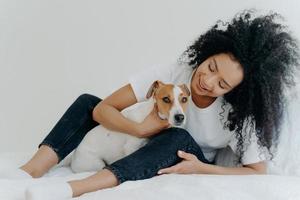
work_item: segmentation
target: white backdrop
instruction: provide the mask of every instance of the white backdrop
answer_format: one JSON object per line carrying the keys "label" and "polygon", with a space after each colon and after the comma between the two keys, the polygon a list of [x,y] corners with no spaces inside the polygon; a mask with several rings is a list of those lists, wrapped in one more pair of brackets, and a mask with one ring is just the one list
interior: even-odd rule
{"label": "white backdrop", "polygon": [[247,8],[256,8],[264,13],[273,10],[282,14],[286,19],[286,23],[298,38],[300,38],[300,28],[298,24],[300,17],[300,1],[296,0],[285,1],[279,0],[266,1],[254,0],[243,1],[235,0],[226,1],[210,0],[187,0],[183,1],[167,0],[163,1],[155,0],[129,0],[125,1],[107,0],[0,0],[0,126],[0,152],[21,151],[32,151],[36,150],[38,143],[45,137],[72,102],[81,94],[88,93],[104,98],[114,90],[127,83],[129,75],[152,64],[173,62],[195,38],[220,19],[229,21],[237,12]]}

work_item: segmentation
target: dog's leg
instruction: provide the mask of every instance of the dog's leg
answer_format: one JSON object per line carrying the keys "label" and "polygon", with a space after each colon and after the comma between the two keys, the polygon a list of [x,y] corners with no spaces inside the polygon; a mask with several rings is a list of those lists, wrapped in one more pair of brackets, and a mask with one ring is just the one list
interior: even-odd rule
{"label": "dog's leg", "polygon": [[94,171],[98,171],[102,169],[105,165],[105,162],[101,159],[100,159],[95,155],[89,152],[79,151],[76,152],[76,149],[72,157],[71,165],[70,165],[72,170],[77,173],[82,172]]}

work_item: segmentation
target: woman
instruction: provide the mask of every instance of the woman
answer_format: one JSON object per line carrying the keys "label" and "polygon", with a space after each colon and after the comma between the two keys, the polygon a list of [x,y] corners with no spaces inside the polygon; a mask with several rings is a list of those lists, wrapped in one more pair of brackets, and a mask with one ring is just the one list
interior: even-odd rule
{"label": "woman", "polygon": [[[151,137],[148,144],[132,154],[106,167],[102,170],[87,178],[49,186],[37,186],[27,189],[27,199],[46,199],[48,192],[52,197],[66,198],[75,197],[88,192],[115,186],[127,180],[138,180],[152,177],[159,174],[172,173],[194,174],[198,173],[213,174],[266,174],[266,160],[273,158],[271,147],[276,147],[284,105],[283,89],[294,85],[293,76],[294,66],[298,66],[299,55],[295,40],[284,30],[284,26],[274,21],[279,14],[272,14],[251,19],[251,11],[246,11],[236,17],[229,23],[220,28],[218,23],[195,41],[184,53],[178,63],[160,68],[151,68],[140,74],[133,76],[127,85],[119,89],[103,100],[88,94],[81,95],[70,107],[53,129],[40,145],[38,150],[32,159],[12,174],[6,176],[31,177],[40,177],[69,154],[79,144],[86,133],[99,124],[111,129],[140,137]],[[147,88],[155,78],[163,81],[184,82],[190,85],[191,97],[188,108],[186,129],[174,128],[168,128],[168,122],[159,118],[153,110],[142,123],[136,123],[127,119],[120,114],[121,110],[136,103],[144,100]],[[230,146],[237,155],[239,166],[231,168],[214,165],[214,159],[217,149]]]}

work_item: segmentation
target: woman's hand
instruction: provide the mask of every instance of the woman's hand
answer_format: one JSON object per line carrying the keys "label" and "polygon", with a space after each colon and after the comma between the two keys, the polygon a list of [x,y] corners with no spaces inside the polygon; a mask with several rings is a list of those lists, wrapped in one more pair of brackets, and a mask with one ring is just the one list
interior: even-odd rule
{"label": "woman's hand", "polygon": [[158,115],[157,107],[155,103],[155,105],[153,109],[149,115],[144,119],[142,123],[139,124],[139,136],[142,137],[148,137],[155,134],[160,132],[162,130],[170,127],[168,120],[162,120]]}
{"label": "woman's hand", "polygon": [[195,155],[182,151],[178,151],[178,156],[184,159],[179,163],[175,165],[168,168],[160,169],[158,172],[158,174],[168,174],[172,173],[181,174],[194,174],[205,173],[205,166],[206,164],[200,161]]}

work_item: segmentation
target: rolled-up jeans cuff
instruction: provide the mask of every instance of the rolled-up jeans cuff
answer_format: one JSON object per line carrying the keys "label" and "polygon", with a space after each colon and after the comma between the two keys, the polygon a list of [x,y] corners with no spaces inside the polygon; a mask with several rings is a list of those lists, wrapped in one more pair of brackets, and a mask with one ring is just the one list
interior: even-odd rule
{"label": "rolled-up jeans cuff", "polygon": [[59,164],[62,160],[62,158],[60,154],[59,153],[58,149],[56,149],[52,143],[48,141],[45,141],[45,140],[37,146],[39,147],[37,148],[40,148],[40,146],[44,145],[49,147],[50,148],[55,152],[58,158],[58,162]]}
{"label": "rolled-up jeans cuff", "polygon": [[118,184],[120,184],[126,181],[126,179],[125,179],[117,168],[111,165],[108,165],[106,166],[102,169],[106,169],[112,172],[116,177],[118,181]]}

